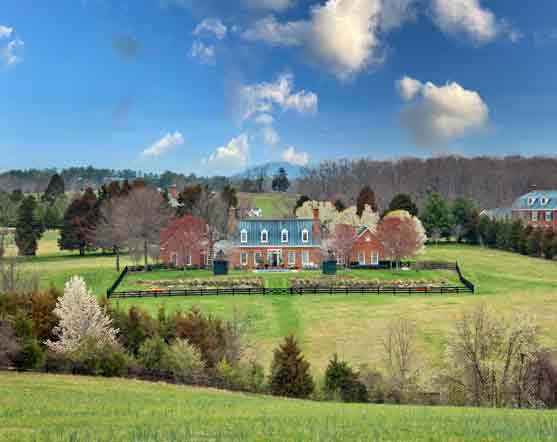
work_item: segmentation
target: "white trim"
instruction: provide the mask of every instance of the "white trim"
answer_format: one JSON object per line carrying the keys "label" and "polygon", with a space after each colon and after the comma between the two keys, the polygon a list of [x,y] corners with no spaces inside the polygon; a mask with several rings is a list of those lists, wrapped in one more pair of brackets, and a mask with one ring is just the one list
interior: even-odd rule
{"label": "white trim", "polygon": [[187,260],[187,266],[192,266],[192,257],[191,252],[189,255],[188,253]]}
{"label": "white trim", "polygon": [[310,265],[310,256],[309,251],[303,251],[302,254],[302,266],[306,266]]}
{"label": "white trim", "polygon": [[[256,251],[253,253],[254,261],[254,265],[261,265],[263,262],[263,256],[262,252],[258,251]],[[258,262],[257,259],[257,258],[258,254],[262,262]]]}
{"label": "white trim", "polygon": [[[301,232],[301,237],[302,243],[308,243],[309,241],[309,231],[307,229],[303,229]],[[304,240],[304,236],[306,237]]]}
{"label": "white trim", "polygon": [[553,215],[552,211],[545,211],[544,218],[545,221],[548,222],[549,222],[553,220]]}
{"label": "white trim", "polygon": [[265,245],[237,245],[234,247],[239,248],[247,248],[254,249],[261,248],[265,249],[270,248],[294,248],[313,249],[317,249],[321,248],[317,245],[310,245],[312,244],[304,245],[272,245],[269,244]]}
{"label": "white trim", "polygon": [[366,259],[365,252],[358,252],[357,256],[358,260],[358,264],[361,265],[366,265]]}
{"label": "white trim", "polygon": [[[296,264],[296,252],[292,251],[288,251],[287,256],[287,264],[290,266],[295,266]],[[292,262],[291,257],[293,257],[293,261]]]}
{"label": "white trim", "polygon": [[[289,233],[287,229],[282,229],[281,234],[281,243],[288,243],[289,241]],[[284,236],[286,233],[286,238],[284,238]]]}
{"label": "white trim", "polygon": [[546,206],[549,202],[549,198],[548,198],[544,196],[540,198],[540,203],[542,206]]}
{"label": "white trim", "polygon": [[[262,229],[260,233],[260,243],[268,243],[269,234],[267,229]],[[265,233],[265,240],[263,240],[263,236]]]}
{"label": "white trim", "polygon": [[242,229],[240,233],[240,242],[243,243],[247,243],[248,241],[248,232],[246,229]]}
{"label": "white trim", "polygon": [[538,221],[539,219],[539,212],[537,210],[534,210],[533,212],[532,210],[531,221]]}
{"label": "white trim", "polygon": [[246,266],[248,265],[249,257],[249,253],[247,252],[242,252],[240,255],[240,265],[242,266]]}
{"label": "white trim", "polygon": [[373,265],[375,266],[379,264],[379,252],[377,251],[372,251],[371,254],[370,259],[371,257],[371,265]]}
{"label": "white trim", "polygon": [[528,197],[527,202],[527,203],[529,206],[533,206],[535,203],[537,199],[537,197]]}

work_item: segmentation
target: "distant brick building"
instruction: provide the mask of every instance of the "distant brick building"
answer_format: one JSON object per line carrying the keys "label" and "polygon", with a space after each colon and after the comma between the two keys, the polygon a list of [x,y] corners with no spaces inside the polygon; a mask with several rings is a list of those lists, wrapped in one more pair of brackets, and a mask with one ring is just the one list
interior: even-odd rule
{"label": "distant brick building", "polygon": [[[357,238],[352,248],[348,257],[342,256],[337,256],[337,262],[339,265],[352,264],[371,266],[377,266],[381,260],[385,259],[384,254],[384,250],[376,234],[368,226],[363,226],[359,228],[347,225],[337,225],[336,228],[349,229],[353,232],[351,235],[347,235],[347,237],[351,237],[355,234]],[[349,263],[345,263],[346,259],[348,259]]]}
{"label": "distant brick building", "polygon": [[171,220],[167,228],[162,230],[160,236],[160,258],[161,262],[167,265],[177,267],[204,267],[209,264],[212,253],[213,243],[210,230],[206,223],[202,219],[189,215],[179,218],[175,218]]}
{"label": "distant brick building", "polygon": [[557,227],[557,190],[534,190],[518,198],[514,203],[512,207],[512,220],[520,220],[525,224],[535,227],[546,227],[550,226]]}
{"label": "distant brick building", "polygon": [[230,210],[228,231],[234,246],[230,260],[233,268],[244,268],[248,269],[261,268],[310,268],[319,266],[321,262],[321,227],[318,210],[314,210],[313,219],[302,219],[298,218],[288,219],[238,219],[235,209]]}

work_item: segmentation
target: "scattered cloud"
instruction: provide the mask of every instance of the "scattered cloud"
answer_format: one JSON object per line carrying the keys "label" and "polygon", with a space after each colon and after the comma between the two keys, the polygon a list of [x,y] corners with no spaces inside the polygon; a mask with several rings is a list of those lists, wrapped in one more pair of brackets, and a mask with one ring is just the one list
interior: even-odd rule
{"label": "scattered cloud", "polygon": [[121,58],[125,60],[129,60],[134,58],[138,55],[140,46],[139,42],[133,35],[129,34],[118,34],[113,36],[112,41],[112,45],[114,50]]}
{"label": "scattered cloud", "polygon": [[[242,122],[261,116],[270,115],[278,108],[284,111],[293,110],[302,115],[311,115],[317,113],[318,101],[318,97],[315,93],[303,90],[294,92],[294,76],[290,73],[283,73],[272,83],[267,82],[251,85],[243,85],[239,87],[238,96]],[[269,119],[265,116],[264,119]]]}
{"label": "scattered cloud", "polygon": [[424,84],[409,77],[405,77],[397,82],[397,88],[401,97],[410,104],[401,112],[401,124],[409,131],[412,141],[419,147],[437,150],[443,149],[453,141],[467,134],[484,128],[489,120],[489,108],[477,92],[465,89],[456,82],[448,83],[443,86],[437,86],[430,82]]}
{"label": "scattered cloud", "polygon": [[7,38],[11,37],[11,36],[13,32],[13,28],[2,25],[0,25],[0,39]]}
{"label": "scattered cloud", "polygon": [[215,60],[216,51],[214,45],[205,45],[202,41],[196,40],[193,44],[190,52],[190,56],[199,60],[203,64],[214,64]]}
{"label": "scattered cloud", "polygon": [[7,45],[0,47],[0,60],[3,65],[8,68],[14,66],[19,63],[23,60],[22,56],[17,54],[24,48],[24,43],[21,39],[17,38],[8,43]]}
{"label": "scattered cloud", "polygon": [[282,154],[281,159],[286,162],[292,164],[300,166],[306,166],[309,162],[309,155],[305,152],[297,152],[293,146],[290,146],[285,149]]}
{"label": "scattered cloud", "polygon": [[161,138],[153,144],[147,148],[141,153],[141,157],[148,158],[154,158],[163,156],[176,147],[184,144],[184,140],[183,136],[180,132],[176,131],[173,133],[168,133]]}
{"label": "scattered cloud", "polygon": [[283,11],[295,5],[295,0],[243,0],[243,3],[247,6],[252,9],[265,10],[279,11]]}
{"label": "scattered cloud", "polygon": [[193,33],[193,34],[198,36],[208,34],[214,35],[217,39],[221,40],[225,38],[227,34],[227,26],[223,24],[221,20],[212,18],[207,18],[197,25]]}
{"label": "scattered cloud", "polygon": [[481,7],[480,0],[433,0],[432,5],[432,16],[433,20],[444,33],[451,35],[463,35],[476,44],[481,45],[491,42],[500,36],[505,35],[513,42],[520,40],[522,34],[511,26],[506,20],[498,20],[493,12],[486,8]]}
{"label": "scattered cloud", "polygon": [[243,169],[247,167],[250,150],[250,146],[248,137],[246,134],[242,134],[229,141],[229,143],[224,146],[218,147],[213,154],[210,155],[209,158],[204,161],[207,166],[213,170],[218,171],[235,172]]}
{"label": "scattered cloud", "polygon": [[254,122],[257,124],[265,126],[269,126],[273,124],[275,120],[273,116],[269,114],[263,113],[254,118]]}
{"label": "scattered cloud", "polygon": [[316,4],[311,8],[309,20],[279,22],[273,15],[259,20],[242,33],[243,38],[250,41],[261,42],[274,46],[301,46],[313,63],[325,68],[341,80],[346,80],[356,75],[368,67],[381,65],[385,58],[381,35],[399,26],[414,14],[412,6],[415,0],[329,0],[323,4]]}
{"label": "scattered cloud", "polygon": [[268,127],[264,127],[261,131],[264,143],[268,146],[273,148],[279,144],[280,140],[280,136],[277,131],[273,128],[269,126]]}

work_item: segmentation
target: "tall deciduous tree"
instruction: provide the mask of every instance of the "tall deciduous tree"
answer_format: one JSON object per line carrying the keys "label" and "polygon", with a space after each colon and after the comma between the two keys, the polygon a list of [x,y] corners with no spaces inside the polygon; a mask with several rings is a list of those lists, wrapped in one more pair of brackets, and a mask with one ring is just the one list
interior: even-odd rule
{"label": "tall deciduous tree", "polygon": [[41,221],[37,215],[37,203],[34,197],[31,195],[24,198],[18,210],[18,215],[15,234],[15,242],[19,250],[19,255],[30,256],[35,256],[38,246],[38,242],[44,233],[44,229]]}
{"label": "tall deciduous tree", "polygon": [[404,210],[408,212],[413,216],[418,216],[418,208],[416,204],[412,200],[411,195],[403,193],[399,193],[394,196],[389,205],[388,212],[399,210]]}
{"label": "tall deciduous tree", "polygon": [[60,232],[59,245],[60,249],[65,250],[79,250],[80,255],[83,256],[88,248],[92,248],[91,233],[98,219],[97,198],[92,189],[88,188],[82,195],[76,197],[69,205],[64,216],[63,225]]}
{"label": "tall deciduous tree", "polygon": [[454,232],[456,237],[459,242],[467,235],[467,227],[469,227],[473,216],[474,216],[475,206],[474,202],[464,197],[459,197],[454,202],[451,208],[452,218],[454,225]]}
{"label": "tall deciduous tree", "polygon": [[113,251],[116,255],[116,270],[120,272],[120,251],[125,247],[127,230],[126,231],[127,222],[125,214],[118,210],[118,205],[123,203],[123,197],[114,197],[104,199],[100,206],[98,220],[91,233],[92,241],[95,246],[107,250]]}
{"label": "tall deciduous tree", "polygon": [[375,192],[368,186],[364,186],[361,190],[358,196],[357,201],[356,207],[358,216],[361,216],[365,209],[366,205],[371,207],[372,212],[377,212],[377,205],[376,201]]}
{"label": "tall deciduous tree", "polygon": [[43,200],[51,204],[60,196],[64,195],[65,189],[65,185],[64,180],[60,174],[55,173],[51,178],[43,196]]}
{"label": "tall deciduous tree", "polygon": [[408,212],[402,211],[395,211],[386,215],[379,224],[377,231],[378,238],[384,250],[384,254],[398,265],[402,259],[413,257],[423,252],[426,239],[425,231],[419,219],[411,216]]}
{"label": "tall deciduous tree", "polygon": [[314,389],[314,382],[310,372],[310,366],[303,356],[294,336],[287,336],[279,348],[275,350],[271,369],[270,382],[270,390],[273,395],[300,398],[306,398],[310,396]]}

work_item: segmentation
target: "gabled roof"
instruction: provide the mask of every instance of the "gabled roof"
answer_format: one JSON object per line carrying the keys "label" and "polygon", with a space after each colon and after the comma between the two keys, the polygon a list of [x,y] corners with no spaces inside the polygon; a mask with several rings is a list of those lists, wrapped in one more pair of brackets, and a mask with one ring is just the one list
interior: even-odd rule
{"label": "gabled roof", "polygon": [[523,195],[514,201],[512,208],[514,210],[557,210],[557,190],[536,190]]}
{"label": "gabled roof", "polygon": [[190,228],[198,229],[201,235],[205,232],[206,226],[205,222],[200,218],[188,215],[185,216],[171,219],[167,227],[167,228],[161,230],[160,237],[160,245],[163,246],[164,245],[181,230],[185,228],[192,229]]}

